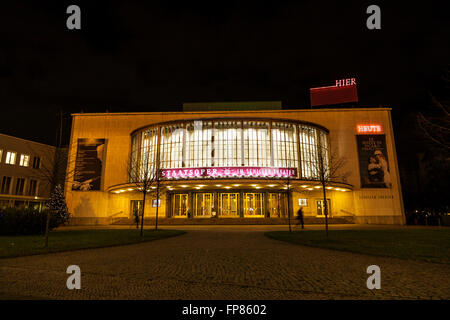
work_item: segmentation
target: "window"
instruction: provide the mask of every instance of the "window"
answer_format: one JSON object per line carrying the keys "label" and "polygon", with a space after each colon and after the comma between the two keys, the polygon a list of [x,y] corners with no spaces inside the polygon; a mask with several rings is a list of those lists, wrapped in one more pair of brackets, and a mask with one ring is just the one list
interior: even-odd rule
{"label": "window", "polygon": [[198,217],[202,217],[211,216],[212,209],[214,206],[214,198],[212,193],[196,193],[195,196],[195,200],[194,204],[195,206],[194,211],[194,215]]}
{"label": "window", "polygon": [[11,177],[4,176],[2,180],[1,191],[2,194],[8,194],[10,193]]}
{"label": "window", "polygon": [[188,194],[174,194],[173,197],[173,216],[176,217],[185,217],[187,216],[188,206]]}
{"label": "window", "polygon": [[28,189],[28,195],[32,196],[36,196],[37,186],[37,181],[35,180],[30,180],[29,186]]}
{"label": "window", "polygon": [[219,121],[214,123],[214,135],[213,148],[214,166],[222,167],[223,166],[242,166],[242,146],[241,148],[242,131],[241,122],[237,121]]}
{"label": "window", "polygon": [[247,217],[263,217],[264,215],[264,194],[262,193],[245,193],[244,196],[244,216]]}
{"label": "window", "polygon": [[29,165],[29,161],[30,157],[29,155],[21,154],[20,159],[19,165],[21,166],[28,167]]}
{"label": "window", "polygon": [[25,179],[23,178],[17,178],[16,182],[16,186],[15,193],[17,195],[23,195],[24,189]]}
{"label": "window", "polygon": [[33,168],[35,169],[39,169],[40,167],[40,157],[35,156],[33,159]]}
{"label": "window", "polygon": [[6,156],[5,163],[9,164],[14,165],[16,161],[16,152],[7,151]]}
{"label": "window", "polygon": [[219,212],[220,216],[238,216],[238,205],[239,193],[221,193],[220,195]]}
{"label": "window", "polygon": [[269,124],[269,122],[251,121],[244,121],[243,125],[244,131],[243,143],[244,145],[244,166],[252,166],[271,167],[271,153]]}
{"label": "window", "polygon": [[0,164],[2,160],[2,158],[3,151],[1,148],[0,150]]}

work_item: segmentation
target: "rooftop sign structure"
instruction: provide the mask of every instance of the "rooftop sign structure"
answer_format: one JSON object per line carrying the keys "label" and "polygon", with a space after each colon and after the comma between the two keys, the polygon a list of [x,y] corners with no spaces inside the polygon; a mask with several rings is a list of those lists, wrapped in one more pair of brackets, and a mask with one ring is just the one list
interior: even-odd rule
{"label": "rooftop sign structure", "polygon": [[203,102],[183,103],[183,111],[237,111],[260,110],[281,110],[282,101],[248,101],[246,102]]}
{"label": "rooftop sign structure", "polygon": [[314,88],[310,88],[310,95],[311,107],[316,106],[337,104],[342,103],[354,102],[358,102],[357,87],[355,78],[349,78],[345,79],[336,80],[336,81],[334,86],[330,86]]}

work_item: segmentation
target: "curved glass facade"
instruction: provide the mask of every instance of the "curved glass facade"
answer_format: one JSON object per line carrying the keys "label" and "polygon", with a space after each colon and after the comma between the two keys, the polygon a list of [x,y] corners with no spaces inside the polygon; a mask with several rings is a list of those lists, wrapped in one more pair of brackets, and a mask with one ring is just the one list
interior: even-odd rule
{"label": "curved glass facade", "polygon": [[157,124],[132,132],[131,163],[130,180],[136,180],[148,171],[156,171],[157,168],[164,169],[237,167],[248,168],[296,168],[296,178],[309,180],[318,178],[320,154],[324,157],[324,164],[327,165],[329,145],[327,131],[319,126],[298,122],[266,119],[221,119],[190,120],[170,123]]}

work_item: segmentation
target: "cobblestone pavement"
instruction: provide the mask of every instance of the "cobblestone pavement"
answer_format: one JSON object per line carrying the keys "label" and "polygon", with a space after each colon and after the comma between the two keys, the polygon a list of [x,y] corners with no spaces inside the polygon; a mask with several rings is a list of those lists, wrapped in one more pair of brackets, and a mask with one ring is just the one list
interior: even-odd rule
{"label": "cobblestone pavement", "polygon": [[[227,229],[222,227],[192,230],[181,236],[140,244],[7,259],[0,260],[0,299],[443,299],[450,299],[449,269],[447,265],[419,262],[349,253],[294,245],[266,238],[262,231],[234,228]],[[66,285],[66,267],[74,264],[81,268],[81,290],[67,290]],[[370,290],[366,288],[367,266],[374,264],[381,267],[381,290]]]}

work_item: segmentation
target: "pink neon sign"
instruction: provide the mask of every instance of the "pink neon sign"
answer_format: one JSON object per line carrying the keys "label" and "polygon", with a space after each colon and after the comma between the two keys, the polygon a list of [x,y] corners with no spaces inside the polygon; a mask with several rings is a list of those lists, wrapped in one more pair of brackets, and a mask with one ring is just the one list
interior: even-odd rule
{"label": "pink neon sign", "polygon": [[282,178],[293,177],[297,177],[297,168],[282,168],[260,167],[206,167],[204,168],[188,168],[166,169],[161,169],[160,172],[162,178],[167,179],[176,179],[199,178],[216,178],[239,177],[278,177]]}

